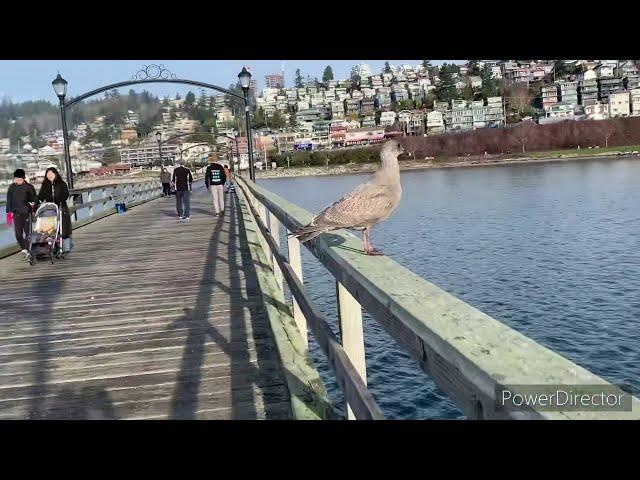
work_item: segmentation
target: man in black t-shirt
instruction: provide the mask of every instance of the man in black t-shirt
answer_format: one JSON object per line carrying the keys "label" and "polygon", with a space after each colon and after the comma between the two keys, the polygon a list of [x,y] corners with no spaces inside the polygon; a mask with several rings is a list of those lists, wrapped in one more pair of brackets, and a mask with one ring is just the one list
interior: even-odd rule
{"label": "man in black t-shirt", "polygon": [[205,172],[205,186],[212,194],[215,216],[224,215],[224,185],[227,179],[223,166],[218,163],[217,164],[218,158],[215,154],[211,154],[209,158],[210,163]]}
{"label": "man in black t-shirt", "polygon": [[175,188],[177,212],[180,219],[190,219],[190,192],[193,179],[191,172],[189,169],[181,165],[179,161],[176,161],[172,177],[172,182]]}

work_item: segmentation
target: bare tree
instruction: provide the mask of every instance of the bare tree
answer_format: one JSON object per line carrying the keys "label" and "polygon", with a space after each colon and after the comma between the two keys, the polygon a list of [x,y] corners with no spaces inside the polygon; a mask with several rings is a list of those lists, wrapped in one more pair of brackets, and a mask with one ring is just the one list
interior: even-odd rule
{"label": "bare tree", "polygon": [[402,144],[406,151],[409,157],[409,159],[413,160],[417,159],[416,154],[422,143],[423,143],[422,138],[418,137],[404,137],[402,143]]}
{"label": "bare tree", "polygon": [[533,96],[529,90],[526,84],[519,82],[511,87],[508,94],[509,104],[510,106],[518,111],[521,115],[523,111],[527,106],[530,106]]}
{"label": "bare tree", "polygon": [[531,135],[533,131],[534,126],[529,122],[524,122],[513,128],[511,132],[513,137],[518,141],[522,148],[522,154],[526,153],[526,149],[525,146],[527,141]]}
{"label": "bare tree", "polygon": [[605,148],[608,148],[608,141],[611,136],[615,133],[615,127],[613,123],[614,122],[607,122],[606,128],[605,131]]}

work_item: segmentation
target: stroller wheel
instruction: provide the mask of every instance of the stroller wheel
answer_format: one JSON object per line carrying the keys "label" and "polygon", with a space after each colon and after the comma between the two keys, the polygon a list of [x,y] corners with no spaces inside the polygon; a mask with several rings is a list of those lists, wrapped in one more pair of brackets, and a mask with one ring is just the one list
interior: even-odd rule
{"label": "stroller wheel", "polygon": [[29,253],[28,258],[28,260],[31,266],[33,266],[35,262],[35,259],[33,254]]}

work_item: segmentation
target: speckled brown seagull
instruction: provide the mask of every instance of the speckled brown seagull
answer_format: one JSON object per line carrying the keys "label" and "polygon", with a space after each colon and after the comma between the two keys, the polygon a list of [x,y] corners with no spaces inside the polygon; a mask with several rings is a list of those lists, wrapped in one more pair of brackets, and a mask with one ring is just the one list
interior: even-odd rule
{"label": "speckled brown seagull", "polygon": [[339,229],[363,230],[364,252],[368,255],[384,255],[381,251],[374,248],[370,240],[370,231],[371,227],[388,218],[396,209],[400,202],[402,193],[399,173],[398,156],[405,151],[397,140],[390,140],[383,145],[381,152],[381,166],[367,183],[362,184],[355,188],[350,194],[334,203],[317,214],[310,224],[292,234],[304,243],[326,232]]}

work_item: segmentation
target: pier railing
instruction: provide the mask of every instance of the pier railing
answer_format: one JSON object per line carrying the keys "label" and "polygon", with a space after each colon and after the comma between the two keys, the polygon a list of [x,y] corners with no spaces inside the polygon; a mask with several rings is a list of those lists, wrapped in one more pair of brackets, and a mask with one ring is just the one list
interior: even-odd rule
{"label": "pier railing", "polygon": [[[262,246],[280,283],[285,279],[292,295],[292,313],[301,335],[306,343],[309,326],[335,372],[337,381],[346,398],[349,418],[382,418],[382,414],[367,389],[362,308],[369,313],[421,367],[452,400],[469,419],[640,419],[640,401],[619,388],[469,305],[386,257],[368,257],[362,253],[362,242],[353,234],[343,230],[323,235],[305,244],[312,253],[335,278],[341,340],[335,337],[323,316],[312,303],[305,292],[299,241],[287,235],[288,255],[281,255],[279,247],[282,228],[287,234],[312,221],[312,214],[245,178],[236,177],[249,203],[262,235]],[[525,395],[537,386],[565,388],[600,388],[627,397],[631,406],[627,411],[549,411],[540,403],[525,408],[502,403],[499,397],[505,391],[511,396]]]}
{"label": "pier railing", "polygon": [[[137,182],[110,184],[71,190],[67,203],[69,207],[74,228],[82,226],[109,215],[116,213],[115,207],[117,203],[124,203],[128,208],[149,201],[162,195],[162,185],[158,180]],[[2,222],[0,226],[0,258],[19,251],[18,247],[13,236],[13,228]]]}
{"label": "pier railing", "polygon": [[77,225],[89,223],[103,216],[114,213],[116,203],[124,203],[128,208],[158,197],[162,195],[162,185],[158,180],[150,181],[130,183],[118,183],[71,190],[68,203],[72,214],[72,221]]}

